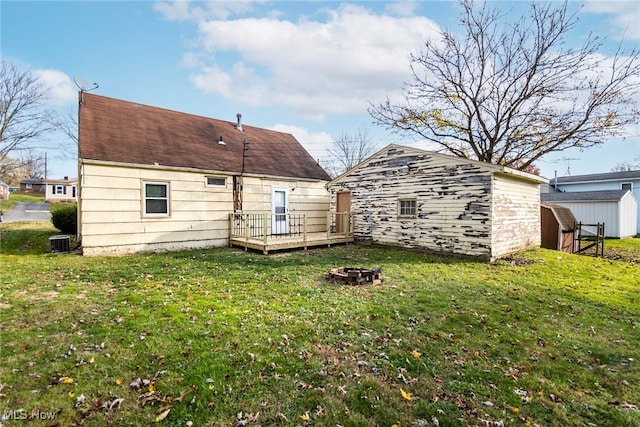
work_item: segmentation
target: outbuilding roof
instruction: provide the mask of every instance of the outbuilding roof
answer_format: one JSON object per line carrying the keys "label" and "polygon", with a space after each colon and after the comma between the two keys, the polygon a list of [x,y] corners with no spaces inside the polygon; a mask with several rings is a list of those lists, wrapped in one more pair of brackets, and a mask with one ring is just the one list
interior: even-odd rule
{"label": "outbuilding roof", "polygon": [[240,173],[316,180],[331,180],[328,175],[291,134],[250,126],[240,123],[209,118],[97,95],[84,92],[80,94],[81,98],[79,113],[79,159],[122,163],[196,169],[242,174]]}
{"label": "outbuilding roof", "polygon": [[447,159],[454,159],[459,162],[476,166],[491,173],[507,175],[526,181],[540,184],[549,183],[546,178],[504,166],[470,159],[457,157],[445,154],[424,150],[418,148],[394,144],[390,144],[380,150],[358,164],[332,180],[330,184],[338,183],[345,177],[377,158],[389,152],[400,151],[407,154],[407,157],[411,157],[411,154],[418,155],[444,158]]}
{"label": "outbuilding roof", "polygon": [[559,226],[562,231],[571,231],[575,229],[575,225],[577,221],[571,210],[569,208],[551,203],[543,203],[540,205],[544,208],[549,209],[554,216]]}
{"label": "outbuilding roof", "polygon": [[607,201],[620,201],[622,198],[629,190],[603,190],[601,191],[573,192],[543,193],[541,195],[541,201],[546,202],[584,202]]}

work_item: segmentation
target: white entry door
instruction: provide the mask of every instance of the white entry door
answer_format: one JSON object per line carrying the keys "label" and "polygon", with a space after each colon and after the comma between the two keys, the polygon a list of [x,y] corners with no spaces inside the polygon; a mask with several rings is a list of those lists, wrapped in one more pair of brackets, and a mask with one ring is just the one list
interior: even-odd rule
{"label": "white entry door", "polygon": [[272,234],[288,234],[289,230],[288,203],[288,188],[273,187],[272,190]]}

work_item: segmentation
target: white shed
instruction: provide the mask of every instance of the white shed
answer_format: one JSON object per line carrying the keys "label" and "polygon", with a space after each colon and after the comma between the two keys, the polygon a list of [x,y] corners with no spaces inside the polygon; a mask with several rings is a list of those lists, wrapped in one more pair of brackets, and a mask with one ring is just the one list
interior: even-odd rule
{"label": "white shed", "polygon": [[606,190],[602,191],[570,192],[548,193],[541,195],[542,201],[549,202],[569,208],[579,222],[587,224],[605,223],[605,237],[623,238],[635,236],[638,212],[637,201],[630,190]]}
{"label": "white shed", "polygon": [[465,255],[492,260],[520,250],[541,246],[539,185],[548,181],[544,178],[502,166],[391,144],[329,183],[329,189],[332,194],[332,207],[336,212],[351,211],[353,215],[354,234],[357,240],[368,240],[376,243],[421,248],[439,252]]}

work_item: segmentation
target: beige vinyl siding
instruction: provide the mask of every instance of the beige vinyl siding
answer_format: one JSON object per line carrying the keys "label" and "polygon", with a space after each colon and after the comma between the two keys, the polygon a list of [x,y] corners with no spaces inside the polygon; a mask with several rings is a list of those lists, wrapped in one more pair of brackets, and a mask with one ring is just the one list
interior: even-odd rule
{"label": "beige vinyl siding", "polygon": [[327,215],[329,208],[330,196],[325,186],[327,182],[277,179],[254,177],[244,177],[243,210],[249,212],[265,212],[270,213],[272,208],[272,188],[287,188],[290,215],[306,215],[308,232],[319,232],[326,231]]}
{"label": "beige vinyl siding", "polygon": [[521,250],[540,246],[541,242],[540,221],[540,208],[539,185],[534,183],[515,178],[508,175],[495,173],[493,177],[492,236],[492,258],[497,258]]}
{"label": "beige vinyl siding", "polygon": [[[82,214],[79,227],[82,241],[83,253],[87,255],[116,254],[162,250],[174,250],[226,245],[228,241],[228,214],[232,208],[232,187],[205,187],[205,174],[196,172],[114,166],[86,163],[81,164],[82,174],[80,200]],[[168,182],[170,189],[169,199],[171,215],[154,217],[143,216],[142,195],[144,182]]]}
{"label": "beige vinyl siding", "polygon": [[[170,170],[158,168],[141,168],[84,161],[80,166],[81,171],[80,194],[81,216],[78,221],[84,255],[117,254],[222,246],[228,244],[229,230],[229,214],[233,212],[233,177],[190,170]],[[271,187],[288,188],[290,214],[307,214],[308,232],[325,231],[329,208],[329,195],[324,182],[316,181],[292,180],[245,176],[243,186],[243,207],[246,212],[271,212]],[[145,182],[169,183],[169,215],[147,216],[143,215],[143,186]],[[206,185],[206,176],[223,177],[227,179],[227,187]]]}

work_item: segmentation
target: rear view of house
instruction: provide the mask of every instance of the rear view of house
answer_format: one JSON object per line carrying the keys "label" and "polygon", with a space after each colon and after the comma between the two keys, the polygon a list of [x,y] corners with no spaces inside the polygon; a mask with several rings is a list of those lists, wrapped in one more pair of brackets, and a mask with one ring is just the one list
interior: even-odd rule
{"label": "rear view of house", "polygon": [[235,121],[223,121],[85,93],[80,93],[79,120],[79,171],[78,212],[79,235],[84,255],[115,254],[221,246],[229,244],[230,228],[230,215],[249,211],[272,212],[275,224],[269,224],[270,228],[286,234],[288,212],[304,214],[310,228],[325,229],[329,210],[329,194],[324,185],[330,178],[292,135],[245,125],[238,114]]}
{"label": "rear view of house", "polygon": [[337,212],[352,210],[355,238],[384,244],[424,248],[434,251],[471,256],[486,259],[495,259],[519,250],[540,246],[540,202],[539,185],[547,181],[537,176],[504,167],[391,144],[328,184],[332,194],[332,204]]}

